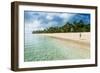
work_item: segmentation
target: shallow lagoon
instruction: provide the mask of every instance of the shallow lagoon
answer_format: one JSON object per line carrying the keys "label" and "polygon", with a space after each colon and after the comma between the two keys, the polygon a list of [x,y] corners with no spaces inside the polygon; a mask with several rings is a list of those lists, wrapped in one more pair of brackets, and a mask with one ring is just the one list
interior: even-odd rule
{"label": "shallow lagoon", "polygon": [[65,40],[65,41],[63,40],[50,37],[36,34],[25,34],[25,38],[24,53],[24,60],[25,62],[34,61],[41,61],[56,60],[60,60],[75,59],[85,59],[90,58],[90,49],[88,48],[81,48],[83,47],[79,48],[73,47],[74,44],[72,44]]}

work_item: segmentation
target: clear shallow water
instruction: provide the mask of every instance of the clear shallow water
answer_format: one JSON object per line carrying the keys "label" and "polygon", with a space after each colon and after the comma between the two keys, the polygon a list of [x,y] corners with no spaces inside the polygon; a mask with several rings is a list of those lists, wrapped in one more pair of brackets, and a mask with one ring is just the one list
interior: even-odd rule
{"label": "clear shallow water", "polygon": [[[34,34],[27,34],[26,36],[25,34],[25,38],[24,53],[24,60],[25,62],[30,61],[39,61],[54,60],[60,60],[75,59],[86,59],[90,57],[90,51],[89,49],[79,48],[73,48],[70,46],[69,45],[69,44],[63,43],[62,40],[61,40],[54,38],[53,38],[46,36]],[[64,41],[66,42],[68,43],[68,41]],[[73,47],[73,44],[72,45]]]}

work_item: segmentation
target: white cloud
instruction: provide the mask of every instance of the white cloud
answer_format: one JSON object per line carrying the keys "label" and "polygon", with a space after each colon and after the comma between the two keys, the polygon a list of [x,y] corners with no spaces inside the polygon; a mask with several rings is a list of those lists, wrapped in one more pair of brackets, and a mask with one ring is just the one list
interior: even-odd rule
{"label": "white cloud", "polygon": [[47,14],[46,19],[51,20],[53,19],[53,16],[48,15]]}
{"label": "white cloud", "polygon": [[75,14],[65,13],[63,13],[58,16],[61,18],[62,18],[64,23],[65,23],[70,20],[74,15],[75,17]]}
{"label": "white cloud", "polygon": [[25,32],[28,33],[26,32],[31,33],[32,33],[33,30],[43,30],[45,28],[41,27],[41,23],[40,25],[41,21],[37,20],[34,20],[33,23],[32,23],[27,24],[26,22],[25,27]]}
{"label": "white cloud", "polygon": [[68,19],[74,15],[72,14],[63,13],[59,15],[61,18],[65,18]]}
{"label": "white cloud", "polygon": [[69,20],[69,19],[75,15],[76,14],[68,13],[47,13],[47,17],[45,17],[49,20],[51,20],[56,16],[57,16],[63,19],[64,21],[64,22]]}
{"label": "white cloud", "polygon": [[57,21],[53,21],[47,24],[49,25],[47,26],[51,27],[57,25],[59,23]]}

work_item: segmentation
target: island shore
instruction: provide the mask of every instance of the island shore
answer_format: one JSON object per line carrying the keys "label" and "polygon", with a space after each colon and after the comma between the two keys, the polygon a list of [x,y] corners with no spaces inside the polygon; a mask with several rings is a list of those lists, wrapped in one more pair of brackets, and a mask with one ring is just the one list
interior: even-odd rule
{"label": "island shore", "polygon": [[90,45],[90,32],[81,32],[75,33],[77,32],[73,33],[40,33],[37,35],[43,35],[48,36],[54,38],[61,39],[62,40],[66,40],[72,42],[76,43],[74,42],[85,45]]}

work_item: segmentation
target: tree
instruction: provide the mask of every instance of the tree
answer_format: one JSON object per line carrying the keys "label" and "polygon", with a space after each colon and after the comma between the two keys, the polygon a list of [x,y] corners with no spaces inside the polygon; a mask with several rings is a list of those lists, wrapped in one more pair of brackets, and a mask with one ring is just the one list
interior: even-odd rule
{"label": "tree", "polygon": [[81,20],[77,22],[75,21],[72,23],[67,22],[65,25],[58,27],[58,26],[46,28],[47,29],[34,31],[31,33],[59,33],[63,32],[61,33],[72,32],[90,32],[90,24],[87,24],[85,23]]}

